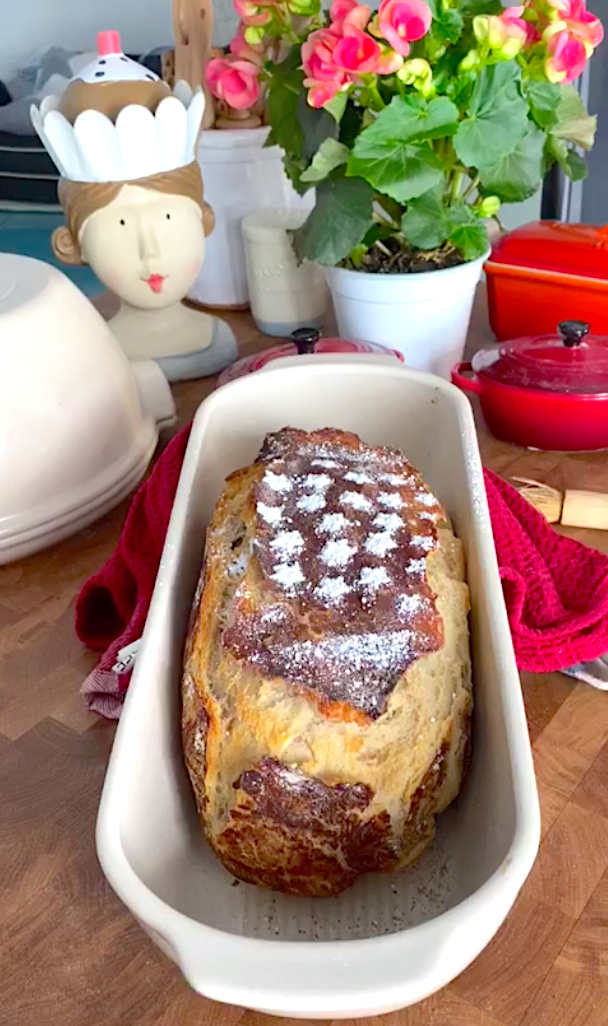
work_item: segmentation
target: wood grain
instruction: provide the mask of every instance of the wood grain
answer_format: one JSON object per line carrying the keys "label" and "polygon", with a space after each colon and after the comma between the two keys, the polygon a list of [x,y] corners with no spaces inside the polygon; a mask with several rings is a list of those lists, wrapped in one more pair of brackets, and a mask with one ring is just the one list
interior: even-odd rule
{"label": "wood grain", "polygon": [[[287,1026],[289,1021],[211,1003],[190,992],[177,969],[158,952],[114,895],[99,870],[94,847],[95,817],[115,727],[84,711],[77,690],[97,658],[79,645],[73,634],[73,604],[82,582],[111,554],[128,506],[128,500],[93,526],[49,550],[0,570],[0,1026],[269,1026]],[[476,962],[447,989],[414,1007],[381,1019],[356,1020],[374,1026],[608,1026],[608,696],[560,675],[524,676],[522,682],[541,798],[543,837],[539,859],[503,929]],[[490,438],[476,409],[483,462],[508,478],[517,475],[537,478],[558,487],[608,490],[607,454],[567,455],[527,452]],[[175,386],[180,426],[186,423],[215,383],[210,379]],[[229,316],[245,354],[269,344],[257,334],[247,314]],[[472,347],[490,341],[484,294],[479,293],[471,329]],[[570,535],[608,553],[608,532],[568,531]]]}

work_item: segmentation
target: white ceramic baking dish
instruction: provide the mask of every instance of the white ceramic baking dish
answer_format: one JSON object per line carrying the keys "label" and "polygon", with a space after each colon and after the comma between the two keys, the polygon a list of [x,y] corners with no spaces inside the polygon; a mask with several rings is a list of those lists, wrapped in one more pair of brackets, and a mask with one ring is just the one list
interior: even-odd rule
{"label": "white ceramic baking dish", "polygon": [[[214,393],[199,409],[191,434],[143,640],[112,753],[98,818],[97,843],[100,862],[112,886],[153,940],[178,965],[193,988],[212,999],[286,1016],[333,1019],[377,1014],[411,1005],[450,982],[483,950],[506,917],[534,861],[539,841],[539,810],[526,722],[495,556],[474,425],[468,402],[456,388],[437,378],[410,371],[390,362],[348,364],[305,356],[276,369],[236,381]],[[369,875],[338,898],[314,900],[284,897],[241,883],[237,887],[204,842],[180,752],[180,675],[184,634],[199,571],[205,530],[227,474],[253,460],[266,432],[290,425],[306,429],[333,426],[357,432],[366,442],[399,446],[422,472],[449,511],[466,548],[472,604],[471,620],[476,704],[473,762],[461,797],[441,818],[437,839],[415,868],[393,876]]]}

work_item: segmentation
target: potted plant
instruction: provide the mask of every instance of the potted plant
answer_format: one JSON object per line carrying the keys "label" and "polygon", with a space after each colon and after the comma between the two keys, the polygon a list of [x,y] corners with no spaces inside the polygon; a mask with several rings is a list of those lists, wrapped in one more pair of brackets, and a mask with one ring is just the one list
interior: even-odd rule
{"label": "potted plant", "polygon": [[[572,84],[604,34],[599,20],[585,9],[585,0],[530,0],[523,6],[504,9],[498,0],[383,0],[375,14],[354,0],[334,0],[328,15],[310,12],[304,29],[293,26],[293,40],[284,60],[265,64],[266,112],[272,129],[269,141],[283,147],[287,172],[300,194],[315,186],[317,203],[294,240],[298,255],[326,266],[341,335],[398,347],[410,365],[448,375],[451,365],[461,358],[475,289],[488,251],[487,219],[498,218],[501,204],[522,201],[539,189],[544,174],[556,161],[573,181],[587,173],[581,149],[591,149],[596,127]],[[246,1],[247,18],[268,11],[268,5]]]}

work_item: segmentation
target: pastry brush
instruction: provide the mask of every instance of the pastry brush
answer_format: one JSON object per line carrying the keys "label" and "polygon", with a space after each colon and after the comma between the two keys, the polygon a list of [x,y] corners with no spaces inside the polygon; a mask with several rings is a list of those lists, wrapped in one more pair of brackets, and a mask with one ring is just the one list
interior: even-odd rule
{"label": "pastry brush", "polygon": [[521,495],[541,513],[549,523],[572,527],[608,530],[608,494],[582,490],[567,490],[563,492],[540,482],[525,478],[513,478]]}

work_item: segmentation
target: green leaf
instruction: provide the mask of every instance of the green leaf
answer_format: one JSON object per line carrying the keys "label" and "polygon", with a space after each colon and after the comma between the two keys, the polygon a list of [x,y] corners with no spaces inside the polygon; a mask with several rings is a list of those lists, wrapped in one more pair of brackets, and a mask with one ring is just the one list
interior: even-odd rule
{"label": "green leaf", "polygon": [[478,76],[468,109],[468,117],[461,123],[454,137],[453,144],[458,157],[467,168],[482,166],[490,161],[495,162],[510,152],[526,131],[528,103],[520,94],[520,70],[515,62],[510,61],[483,68]]}
{"label": "green leaf", "polygon": [[530,105],[530,110],[535,123],[541,128],[545,129],[549,128],[557,123],[557,109],[561,99],[562,87],[558,84],[540,80],[530,79],[526,84],[526,92]]}
{"label": "green leaf", "polygon": [[298,47],[294,47],[284,62],[273,66],[266,99],[266,108],[267,120],[271,127],[266,146],[279,145],[289,157],[296,159],[304,157],[304,136],[298,118],[299,105],[303,90],[303,72],[298,66],[300,62],[300,52]]}
{"label": "green leaf", "polygon": [[329,138],[337,139],[339,127],[334,118],[323,109],[315,109],[309,106],[306,99],[306,90],[302,87],[299,98],[296,115],[303,137],[303,156],[307,161],[311,161],[324,141]]}
{"label": "green leaf", "polygon": [[397,97],[377,117],[374,122],[357,137],[347,168],[347,175],[363,177],[379,191],[400,202],[422,195],[442,179],[443,165],[426,141],[447,136],[456,129],[457,108],[445,97],[439,97],[429,102],[416,95],[405,99]]}
{"label": "green leaf", "polygon": [[510,153],[491,164],[484,165],[479,171],[481,184],[486,192],[497,196],[504,202],[517,202],[525,200],[534,194],[541,185],[543,169],[543,153],[546,135],[530,121],[525,134]]}
{"label": "green leaf", "polygon": [[464,20],[461,13],[455,9],[445,9],[441,8],[433,19],[431,27],[431,34],[434,40],[440,44],[455,44],[459,39],[462,33],[464,25]]}
{"label": "green leaf", "polygon": [[432,189],[423,195],[411,201],[408,205],[407,211],[403,215],[401,224],[402,230],[408,241],[414,246],[423,250],[433,249],[442,244],[449,237],[451,225],[446,207],[442,204],[441,189]]}
{"label": "green leaf", "polygon": [[428,139],[443,138],[453,134],[458,126],[458,109],[447,97],[437,97],[429,102],[416,95],[411,95],[406,98],[394,97],[389,105],[377,116],[372,124],[361,133],[357,141],[365,139],[365,148],[368,149],[374,143],[384,143],[388,141],[417,142]]}
{"label": "green leaf", "polygon": [[577,153],[575,149],[569,149],[564,141],[550,134],[546,139],[545,152],[545,171],[557,162],[567,177],[574,181],[580,181],[587,177],[588,170],[585,158]]}
{"label": "green leaf", "polygon": [[501,0],[464,0],[459,6],[463,14],[472,17],[481,14],[501,14],[503,10]]}
{"label": "green leaf", "polygon": [[348,96],[347,92],[338,92],[333,99],[324,105],[324,110],[330,114],[338,124],[340,123],[347,105]]}
{"label": "green leaf", "polygon": [[552,129],[552,134],[559,138],[573,143],[586,150],[590,150],[593,146],[597,122],[597,117],[588,115],[578,91],[571,85],[561,86],[561,97],[556,111],[557,123]]}
{"label": "green leaf", "polygon": [[365,111],[364,108],[357,106],[353,103],[348,103],[345,111],[340,123],[339,137],[339,141],[351,148],[362,129],[362,124]]}
{"label": "green leaf", "polygon": [[314,157],[310,166],[301,176],[301,181],[317,183],[324,180],[334,169],[343,164],[347,163],[350,153],[349,149],[341,143],[333,139],[326,139],[321,145]]}
{"label": "green leaf", "polygon": [[571,180],[575,182],[585,179],[588,174],[588,169],[586,161],[584,157],[578,154],[575,150],[571,149],[567,155],[565,172]]}
{"label": "green leaf", "polygon": [[297,255],[300,260],[307,259],[328,266],[335,266],[358,246],[373,223],[373,191],[363,179],[348,179],[339,175],[320,184],[316,193],[316,205],[301,229],[294,233],[294,242]]}
{"label": "green leaf", "polygon": [[443,175],[443,166],[428,146],[412,145],[390,140],[384,143],[363,143],[364,132],[357,142],[361,142],[351,154],[347,167],[347,175],[362,177],[378,190],[400,203],[421,195],[441,182]]}
{"label": "green leaf", "polygon": [[478,258],[484,255],[488,248],[488,238],[487,231],[484,224],[478,220],[474,220],[453,229],[449,237],[449,241],[457,248],[461,251],[466,261],[470,261]]}

